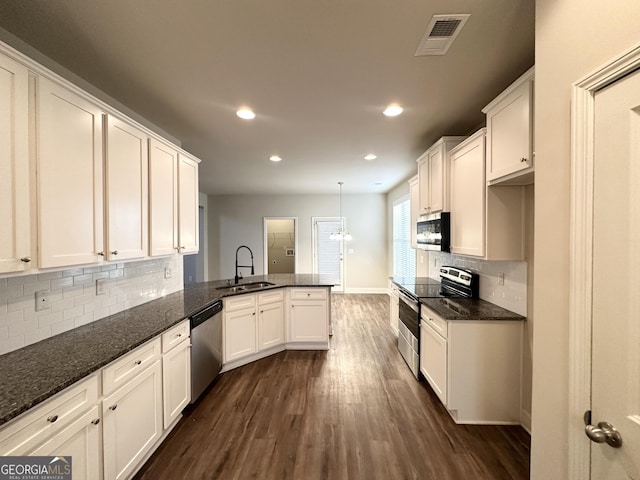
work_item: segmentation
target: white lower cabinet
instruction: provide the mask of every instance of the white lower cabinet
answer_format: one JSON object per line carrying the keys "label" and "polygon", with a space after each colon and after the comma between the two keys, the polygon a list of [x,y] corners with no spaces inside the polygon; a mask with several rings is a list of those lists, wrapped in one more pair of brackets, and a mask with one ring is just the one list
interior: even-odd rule
{"label": "white lower cabinet", "polygon": [[135,470],[140,462],[152,448],[160,438],[163,430],[162,401],[162,369],[159,359],[115,392],[102,400],[104,459],[104,476],[105,480],[128,478]]}
{"label": "white lower cabinet", "polygon": [[481,424],[520,424],[522,321],[502,321],[480,320],[446,321],[422,304],[421,313],[420,370],[451,415],[456,423]]}
{"label": "white lower cabinet", "polygon": [[189,404],[191,397],[191,367],[189,322],[187,320],[163,335],[162,379],[163,391],[163,424],[165,429],[169,428],[174,421],[181,416],[181,412]]}
{"label": "white lower cabinet", "polygon": [[252,354],[256,352],[256,294],[246,294],[229,298],[224,300],[224,364],[232,361]]}
{"label": "white lower cabinet", "polygon": [[304,288],[291,288],[290,293],[289,326],[289,336],[288,340],[291,342],[328,342],[328,321],[329,317],[327,297],[327,289],[321,288],[306,289]]}
{"label": "white lower cabinet", "polygon": [[31,456],[58,456],[71,457],[73,478],[89,480],[100,480],[102,471],[102,456],[100,451],[102,432],[99,406],[95,405],[92,409],[71,423],[63,430],[30,453]]}
{"label": "white lower cabinet", "polygon": [[284,292],[281,288],[270,292],[258,293],[258,312],[257,335],[257,350],[261,351],[284,344]]}

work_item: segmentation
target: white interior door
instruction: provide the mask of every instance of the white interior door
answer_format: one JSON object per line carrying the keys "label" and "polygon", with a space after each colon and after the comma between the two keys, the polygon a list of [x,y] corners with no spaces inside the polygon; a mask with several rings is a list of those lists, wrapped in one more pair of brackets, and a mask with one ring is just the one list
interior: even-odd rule
{"label": "white interior door", "polygon": [[344,292],[344,240],[333,240],[329,238],[331,233],[339,231],[342,227],[342,223],[340,218],[313,218],[313,273],[319,274],[330,275],[335,283],[332,291],[337,292]]}
{"label": "white interior door", "polygon": [[640,479],[640,277],[638,273],[640,265],[640,109],[640,70],[597,92],[595,98],[595,110],[593,236],[592,369],[591,424],[597,426],[599,422],[608,422],[618,430],[622,438],[622,447],[614,448],[606,443],[591,443],[591,476],[592,480],[627,479]]}

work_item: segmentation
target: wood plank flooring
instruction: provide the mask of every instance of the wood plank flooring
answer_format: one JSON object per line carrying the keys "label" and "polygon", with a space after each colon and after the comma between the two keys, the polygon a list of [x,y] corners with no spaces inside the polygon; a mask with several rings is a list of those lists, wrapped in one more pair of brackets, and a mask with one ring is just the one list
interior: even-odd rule
{"label": "wood plank flooring", "polygon": [[396,338],[388,327],[389,299],[386,295],[345,294],[332,296],[333,334],[330,351],[284,352],[222,374],[196,405],[188,409],[177,427],[137,475],[136,479],[262,479],[266,480],[367,479],[507,480],[529,478],[529,436],[521,427],[456,425],[427,384],[414,378],[396,349]]}

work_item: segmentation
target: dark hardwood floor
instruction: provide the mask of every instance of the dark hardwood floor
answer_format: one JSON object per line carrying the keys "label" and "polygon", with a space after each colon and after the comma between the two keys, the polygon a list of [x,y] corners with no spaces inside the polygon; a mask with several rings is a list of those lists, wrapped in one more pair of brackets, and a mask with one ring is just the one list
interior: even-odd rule
{"label": "dark hardwood floor", "polygon": [[198,404],[188,409],[177,427],[137,475],[136,479],[301,479],[447,479],[529,479],[529,435],[521,427],[456,425],[427,384],[415,380],[396,349],[396,338],[388,327],[389,301],[387,295],[333,295],[332,306],[334,333],[329,351],[290,351],[281,353],[220,375]]}

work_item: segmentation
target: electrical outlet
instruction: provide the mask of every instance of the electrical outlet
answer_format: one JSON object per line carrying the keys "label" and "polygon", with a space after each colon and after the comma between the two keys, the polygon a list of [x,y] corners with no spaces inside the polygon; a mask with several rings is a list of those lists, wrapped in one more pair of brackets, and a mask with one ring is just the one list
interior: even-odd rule
{"label": "electrical outlet", "polygon": [[498,276],[498,285],[503,286],[504,286],[505,278],[505,274],[503,273],[499,273]]}
{"label": "electrical outlet", "polygon": [[172,271],[170,267],[165,267],[164,270],[164,277],[165,279],[169,279],[172,278]]}
{"label": "electrical outlet", "polygon": [[107,293],[107,286],[106,288],[107,279],[97,279],[96,282],[96,295],[103,295]]}
{"label": "electrical outlet", "polygon": [[41,311],[50,308],[49,295],[49,291],[39,291],[35,293],[35,311]]}

